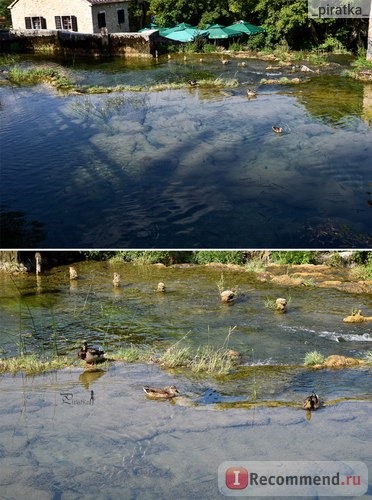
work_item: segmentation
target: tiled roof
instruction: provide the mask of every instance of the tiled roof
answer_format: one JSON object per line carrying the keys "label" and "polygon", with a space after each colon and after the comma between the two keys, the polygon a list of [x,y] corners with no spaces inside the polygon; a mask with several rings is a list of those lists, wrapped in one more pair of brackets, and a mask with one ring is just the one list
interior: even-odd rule
{"label": "tiled roof", "polygon": [[[87,1],[93,5],[107,4],[116,3],[121,3],[122,0],[89,0]],[[130,0],[123,0],[125,1],[129,1]]]}

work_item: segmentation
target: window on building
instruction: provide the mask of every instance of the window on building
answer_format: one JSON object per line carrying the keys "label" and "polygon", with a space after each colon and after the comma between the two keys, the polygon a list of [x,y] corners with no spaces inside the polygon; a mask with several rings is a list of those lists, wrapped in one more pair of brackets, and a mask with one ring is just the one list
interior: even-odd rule
{"label": "window on building", "polygon": [[106,19],[105,12],[99,12],[98,15],[98,28],[100,29],[106,27]]}
{"label": "window on building", "polygon": [[25,25],[26,29],[37,29],[35,30],[41,29],[45,29],[47,28],[46,19],[40,16],[35,16],[37,17],[25,17]]}
{"label": "window on building", "polygon": [[76,16],[55,16],[55,23],[56,29],[61,29],[73,31],[78,31],[77,24],[77,20]]}
{"label": "window on building", "polygon": [[118,23],[119,24],[124,24],[125,22],[125,13],[124,9],[119,9],[118,11],[117,9]]}

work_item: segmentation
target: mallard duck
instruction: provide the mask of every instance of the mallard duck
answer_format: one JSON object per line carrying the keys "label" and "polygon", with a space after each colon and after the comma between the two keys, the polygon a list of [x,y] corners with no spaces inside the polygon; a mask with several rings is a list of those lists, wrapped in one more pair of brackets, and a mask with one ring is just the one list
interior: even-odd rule
{"label": "mallard duck", "polygon": [[88,346],[87,342],[85,341],[84,341],[81,349],[78,353],[78,357],[83,360],[85,360],[87,364],[91,365],[102,362],[105,360],[104,355],[104,351],[101,347],[97,346]]}
{"label": "mallard duck", "polygon": [[320,406],[320,401],[318,395],[313,391],[311,395],[306,398],[303,403],[303,408],[307,410],[317,410]]}
{"label": "mallard duck", "polygon": [[120,274],[115,272],[113,275],[113,286],[115,287],[119,287],[120,285]]}
{"label": "mallard duck", "polygon": [[163,388],[151,388],[148,386],[144,386],[143,389],[147,396],[154,399],[169,399],[174,397],[179,394],[179,392],[176,387],[174,385]]}
{"label": "mallard duck", "polygon": [[276,133],[279,134],[283,133],[283,128],[279,126],[272,126],[272,130]]}
{"label": "mallard duck", "polygon": [[78,278],[78,274],[75,268],[71,266],[69,268],[69,272],[70,280],[74,280]]}
{"label": "mallard duck", "polygon": [[250,88],[248,88],[247,91],[247,96],[250,97],[256,97],[257,94],[255,90]]}
{"label": "mallard duck", "polygon": [[199,85],[198,84],[196,80],[189,80],[188,83],[191,87],[195,87]]}

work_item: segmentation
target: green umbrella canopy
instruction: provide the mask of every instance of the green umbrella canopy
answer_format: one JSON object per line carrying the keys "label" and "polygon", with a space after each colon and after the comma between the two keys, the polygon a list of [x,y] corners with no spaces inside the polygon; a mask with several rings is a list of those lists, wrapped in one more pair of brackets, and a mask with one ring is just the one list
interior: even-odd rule
{"label": "green umbrella canopy", "polygon": [[225,39],[236,36],[240,35],[244,32],[243,31],[235,30],[231,30],[230,27],[225,27],[222,25],[216,24],[209,27],[209,28],[205,30],[208,35],[209,40],[210,39]]}
{"label": "green umbrella canopy", "polygon": [[206,31],[193,28],[186,28],[182,30],[173,31],[169,33],[164,35],[162,32],[161,35],[162,36],[168,39],[181,42],[188,42],[192,41],[198,36],[204,35]]}
{"label": "green umbrella canopy", "polygon": [[253,25],[247,22],[242,21],[233,24],[227,27],[230,29],[236,32],[240,32],[244,33],[248,35],[252,35],[266,31],[262,27]]}

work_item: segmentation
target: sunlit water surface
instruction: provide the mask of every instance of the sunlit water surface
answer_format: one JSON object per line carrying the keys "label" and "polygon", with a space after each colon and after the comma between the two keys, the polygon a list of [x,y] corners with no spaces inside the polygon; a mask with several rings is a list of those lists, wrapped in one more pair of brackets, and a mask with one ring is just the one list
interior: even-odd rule
{"label": "sunlit water surface", "polygon": [[[333,74],[311,76],[310,83],[292,86],[259,85],[259,79],[301,76],[288,70],[267,70],[267,61],[251,61],[242,69],[235,60],[225,67],[215,58],[199,63],[194,59],[185,63],[179,61],[144,62],[135,66],[106,63],[98,67],[79,66],[69,70],[78,85],[134,85],[183,81],[206,74],[238,79],[240,86],[233,88],[167,90],[159,92],[121,92],[109,94],[63,96],[41,87],[0,87],[1,112],[1,202],[3,214],[3,247],[90,248],[222,248],[369,247],[371,243],[371,183],[372,134],[370,126],[370,87]],[[246,99],[247,85],[257,86],[257,98]],[[272,131],[273,124],[281,126],[284,132],[279,136]]]}
{"label": "sunlit water surface", "polygon": [[[212,345],[220,348],[226,341],[229,328],[236,327],[228,339],[228,346],[243,353],[242,369],[227,376],[196,375],[186,370],[165,370],[158,366],[113,362],[103,369],[85,370],[84,365],[38,376],[4,375],[0,376],[0,481],[2,498],[57,499],[132,499],[153,498],[210,499],[221,498],[217,484],[217,468],[225,460],[356,460],[366,462],[371,472],[370,451],[370,371],[365,368],[342,370],[310,370],[301,366],[306,352],[316,349],[324,354],[339,354],[363,357],[369,348],[372,337],[369,324],[345,325],[341,318],[355,306],[370,314],[372,304],[369,296],[348,294],[339,291],[299,287],[288,289],[257,282],[253,274],[217,268],[187,267],[167,268],[96,262],[76,263],[79,279],[69,283],[67,266],[54,268],[37,279],[33,276],[0,276],[1,347],[3,356],[16,355],[21,345],[28,352],[57,352],[75,357],[82,338],[105,346],[106,352],[131,345],[149,345],[162,350],[180,340],[180,346]],[[171,403],[147,400],[142,389],[145,384],[162,387],[175,383],[182,395]],[[302,399],[315,388],[327,405],[309,416],[301,407]],[[239,297],[232,306],[219,303],[218,287],[222,273],[225,287],[238,287]],[[265,307],[265,299],[279,296],[290,298],[288,313],[280,316]],[[273,408],[265,406],[241,407],[248,402],[277,402],[286,406]],[[114,290],[111,283],[113,271],[122,274],[122,288]],[[159,280],[165,282],[168,293],[160,294],[154,291]]]}

